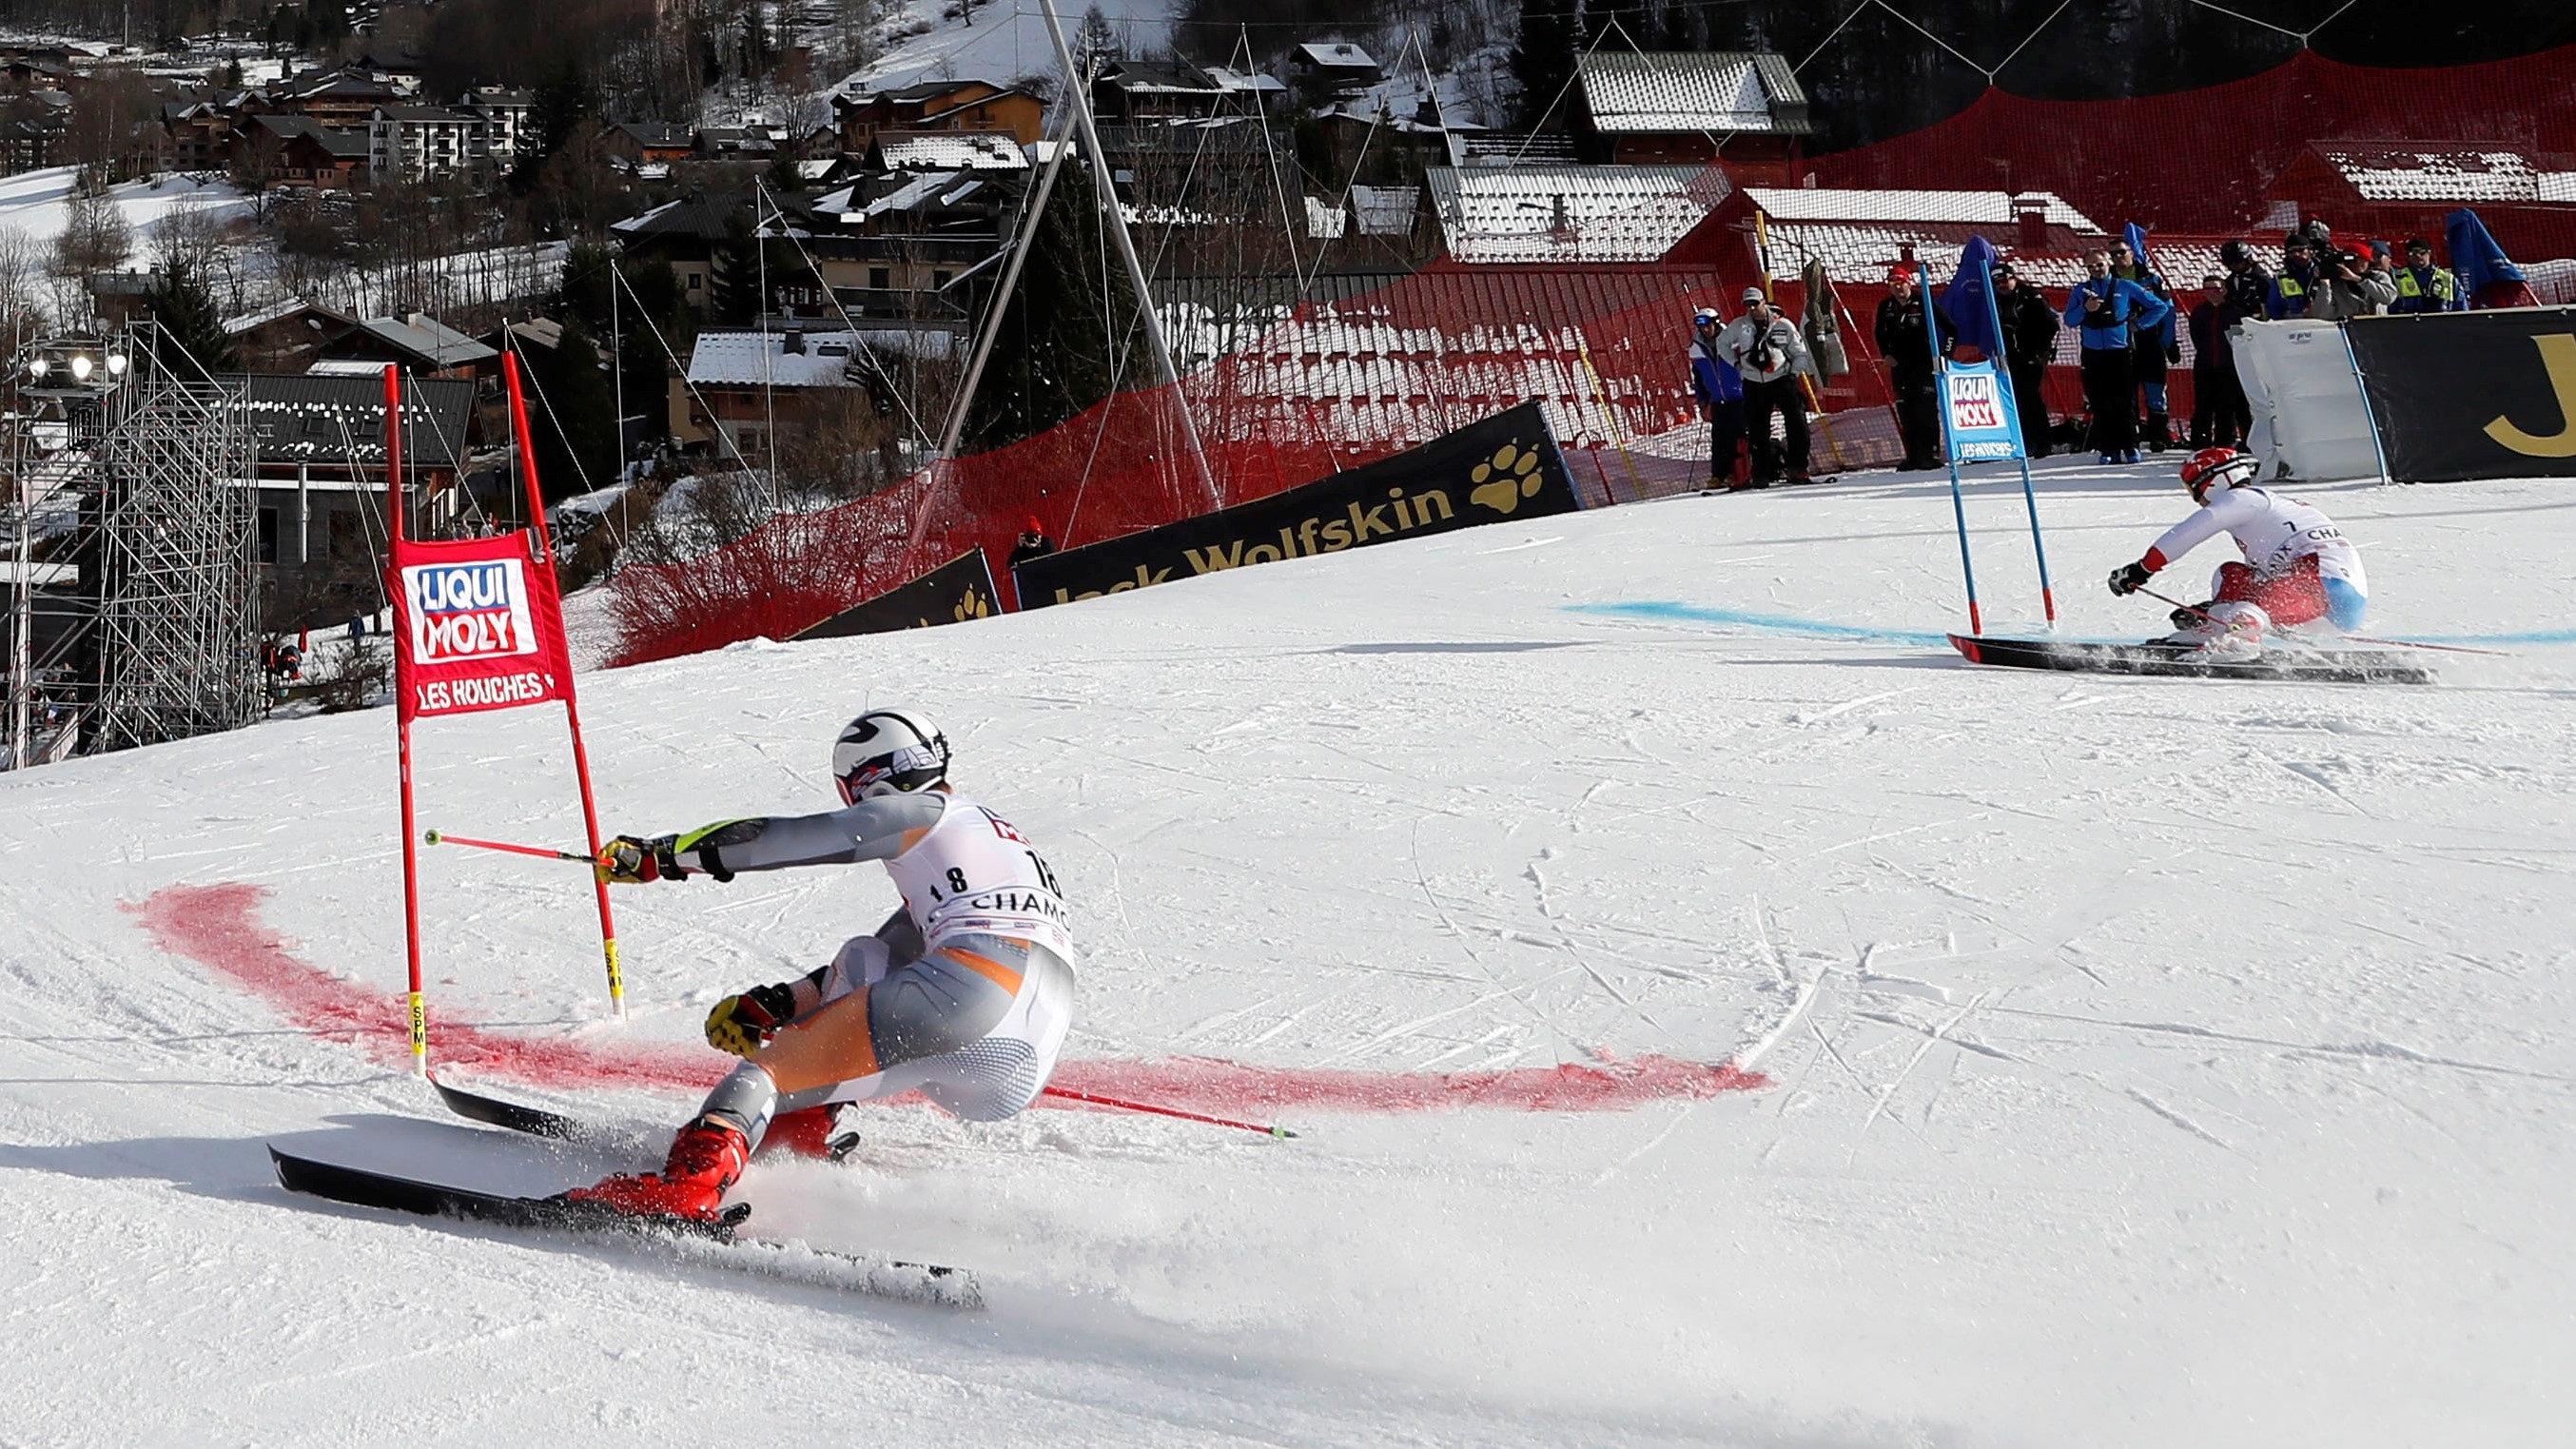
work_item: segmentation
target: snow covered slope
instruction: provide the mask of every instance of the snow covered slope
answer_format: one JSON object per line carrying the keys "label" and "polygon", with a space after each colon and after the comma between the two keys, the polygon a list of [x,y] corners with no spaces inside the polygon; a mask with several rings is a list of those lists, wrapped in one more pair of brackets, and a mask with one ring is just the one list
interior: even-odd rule
{"label": "snow covered slope", "polygon": [[[137,269],[149,253],[154,230],[173,215],[194,214],[219,227],[250,216],[251,199],[228,182],[174,173],[116,184],[107,191],[133,235]],[[65,166],[26,171],[0,180],[0,228],[19,231],[37,243],[50,248],[67,226],[77,168]]]}
{"label": "snow covered slope", "polygon": [[[887,18],[880,27],[882,51],[872,63],[846,77],[845,89],[889,89],[928,79],[965,78],[1010,83],[1032,74],[1061,77],[1043,6],[1035,0],[980,0],[968,15],[954,15],[954,0],[909,0],[885,7]],[[1120,54],[1150,55],[1168,46],[1174,7],[1165,0],[1136,0],[1104,11]],[[1070,45],[1089,8],[1071,0],[1057,0],[1057,13]]]}
{"label": "snow covered slope", "polygon": [[[543,1188],[642,1160],[724,1061],[690,1041],[718,993],[806,969],[893,904],[880,872],[820,870],[620,892],[633,1022],[605,1021],[581,870],[442,848],[425,859],[434,1044],[459,1078],[615,1121],[628,1145],[553,1149],[443,1119],[400,1063],[401,933],[390,717],[313,719],[0,777],[0,1229],[10,1245],[0,1440],[57,1446],[220,1443],[1140,1445],[2372,1445],[2554,1442],[2576,1407],[2571,1121],[2576,662],[2563,601],[2576,509],[2563,483],[2312,491],[2369,550],[2379,633],[2514,642],[2515,660],[2444,654],[2436,688],[2231,685],[1971,670],[1937,643],[1959,619],[1947,489],[1917,481],[1678,501],[1481,529],[934,631],[725,653],[584,678],[594,764],[612,828],[665,830],[748,812],[821,808],[832,728],[864,704],[915,701],[957,742],[957,778],[1041,842],[1081,916],[1083,1013],[1063,1077],[1296,1126],[1289,1143],[1152,1118],[1053,1109],[979,1128],[908,1105],[869,1109],[853,1165],[758,1164],[741,1189],[764,1230],[975,1265],[992,1307],[950,1316],[623,1250],[338,1209],[278,1191],[262,1143]],[[504,839],[578,841],[557,716],[532,710],[423,726],[422,825]],[[2061,467],[2043,485],[2070,634],[2131,638],[2156,622],[2098,582],[2185,505],[2170,483]],[[2034,597],[2015,486],[1986,482],[1970,501],[1990,614]]]}

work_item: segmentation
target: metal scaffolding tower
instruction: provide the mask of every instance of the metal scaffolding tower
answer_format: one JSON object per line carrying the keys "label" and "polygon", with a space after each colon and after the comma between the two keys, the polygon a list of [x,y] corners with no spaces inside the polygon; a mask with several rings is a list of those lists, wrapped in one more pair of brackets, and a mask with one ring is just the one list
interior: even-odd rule
{"label": "metal scaffolding tower", "polygon": [[12,767],[235,728],[257,720],[264,708],[252,518],[253,446],[241,392],[216,383],[184,361],[176,369],[159,360],[153,325],[141,322],[110,336],[45,339],[16,361],[10,380],[9,446],[16,555],[9,677],[8,759]]}

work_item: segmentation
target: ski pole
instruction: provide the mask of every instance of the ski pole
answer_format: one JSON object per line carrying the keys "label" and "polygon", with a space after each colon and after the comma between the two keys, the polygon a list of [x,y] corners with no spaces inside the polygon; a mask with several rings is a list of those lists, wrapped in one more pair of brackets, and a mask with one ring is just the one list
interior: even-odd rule
{"label": "ski pole", "polygon": [[2509,652],[2364,636],[2346,635],[2356,642],[2387,646],[2462,653],[2492,657],[2508,658],[2513,657]]}
{"label": "ski pole", "polygon": [[1240,1121],[1050,1086],[1044,1089],[1041,1095],[1134,1112],[1164,1116],[1211,1125],[1253,1132],[1283,1139],[1295,1138],[1299,1134],[1282,1127]]}
{"label": "ski pole", "polygon": [[548,848],[459,837],[432,829],[425,832],[424,842],[431,845],[454,844],[510,853],[596,865],[590,856]]}
{"label": "ski pole", "polygon": [[[2134,591],[2147,597],[2167,604],[2209,622],[2218,622],[2214,617],[2199,607],[2189,605],[2142,586]],[[2231,630],[2237,626],[2230,625]]]}

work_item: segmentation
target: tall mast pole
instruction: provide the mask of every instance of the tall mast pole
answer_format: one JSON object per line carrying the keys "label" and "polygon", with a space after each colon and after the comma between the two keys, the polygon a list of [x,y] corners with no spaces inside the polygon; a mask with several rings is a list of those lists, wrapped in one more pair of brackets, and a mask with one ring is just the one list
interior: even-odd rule
{"label": "tall mast pole", "polygon": [[1098,138],[1086,78],[1078,73],[1053,0],[1041,0],[1040,7],[1065,76],[1074,116],[1095,169],[1095,181],[1109,227],[1134,287],[1142,323],[1161,371],[1161,381],[1171,386],[1172,398],[1198,479],[1213,508],[1222,507],[1195,425],[1181,392],[1177,370],[1160,324],[1151,288],[1116,196],[1112,166]]}

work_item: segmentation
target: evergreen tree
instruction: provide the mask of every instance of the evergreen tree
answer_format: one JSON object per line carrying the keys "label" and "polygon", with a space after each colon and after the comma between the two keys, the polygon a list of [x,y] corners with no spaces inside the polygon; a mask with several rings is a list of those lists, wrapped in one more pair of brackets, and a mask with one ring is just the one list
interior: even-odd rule
{"label": "evergreen tree", "polygon": [[561,151],[583,119],[597,113],[598,97],[589,76],[568,56],[545,82],[534,89],[527,129],[511,177],[512,188],[524,194],[535,187],[547,161]]}
{"label": "evergreen tree", "polygon": [[727,217],[726,238],[713,246],[710,261],[707,316],[711,322],[737,326],[752,325],[765,307],[761,286],[763,268],[760,242],[753,233],[751,203],[748,199]]}
{"label": "evergreen tree", "polygon": [[172,258],[148,298],[148,306],[158,327],[153,351],[162,365],[184,381],[201,370],[207,374],[237,370],[241,365],[233,338],[224,330],[219,305],[191,259]]}
{"label": "evergreen tree", "polygon": [[307,31],[313,44],[328,48],[346,39],[350,33],[348,10],[344,0],[307,0]]}
{"label": "evergreen tree", "polygon": [[598,348],[578,317],[565,317],[560,345],[551,351],[533,347],[522,350],[521,360],[536,384],[529,401],[530,426],[544,495],[550,503],[614,480],[621,458],[614,394]]}
{"label": "evergreen tree", "polygon": [[[1059,175],[1016,290],[1000,321],[995,346],[969,412],[965,439],[973,449],[992,448],[1042,432],[1102,400],[1114,390],[1141,385],[1153,376],[1131,285],[1114,252],[1102,245],[1097,194],[1088,166],[1069,163]],[[1112,316],[1102,316],[1106,297]]]}
{"label": "evergreen tree", "polygon": [[[1521,0],[1517,38],[1508,65],[1520,88],[1516,124],[1533,130],[1551,117],[1550,107],[1559,100],[1589,39],[1581,0]],[[1551,116],[1561,126],[1564,120],[1561,107]]]}

